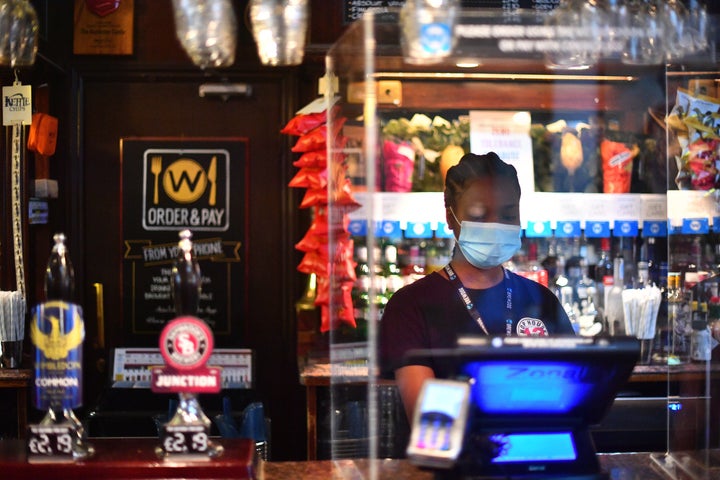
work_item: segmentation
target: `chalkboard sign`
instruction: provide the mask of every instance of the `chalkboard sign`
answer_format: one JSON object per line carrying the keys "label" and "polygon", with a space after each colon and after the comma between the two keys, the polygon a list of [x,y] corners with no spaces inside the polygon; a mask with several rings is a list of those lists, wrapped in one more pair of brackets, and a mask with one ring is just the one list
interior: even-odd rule
{"label": "chalkboard sign", "polygon": [[216,338],[230,335],[233,328],[233,319],[238,319],[244,310],[245,279],[244,275],[247,196],[247,140],[234,138],[169,139],[165,138],[128,138],[121,140],[123,232],[124,249],[123,264],[123,301],[126,330],[132,339],[145,335],[157,336],[167,322],[175,317],[171,283],[172,264],[177,254],[178,232],[184,229],[191,229],[194,249],[202,274],[202,288],[198,316],[209,324]]}
{"label": "chalkboard sign", "polygon": [[[475,8],[498,9],[509,11],[520,9],[525,9],[543,12],[551,10],[559,6],[560,0],[461,0],[460,4],[462,8],[470,9]],[[351,23],[359,19],[369,8],[399,8],[403,6],[405,2],[404,0],[344,0],[343,9],[344,16],[343,20],[345,24]]]}

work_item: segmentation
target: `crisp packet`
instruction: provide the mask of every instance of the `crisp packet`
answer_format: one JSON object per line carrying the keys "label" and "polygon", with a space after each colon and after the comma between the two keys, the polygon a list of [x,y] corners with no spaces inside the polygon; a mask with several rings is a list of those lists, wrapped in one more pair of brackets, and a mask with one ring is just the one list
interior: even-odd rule
{"label": "crisp packet", "polygon": [[602,159],[603,183],[603,193],[629,193],[630,191],[633,163],[633,159],[639,153],[639,149],[636,144],[629,148],[625,143],[612,141],[607,139],[603,139],[600,145],[600,151]]}
{"label": "crisp packet", "polygon": [[390,140],[385,140],[383,147],[383,154],[384,190],[388,192],[410,192],[412,188],[412,179],[414,167],[415,153],[411,143],[403,141],[397,143]]}
{"label": "crisp packet", "polygon": [[303,114],[298,114],[289,121],[281,131],[281,133],[289,135],[301,136],[307,133],[325,123],[326,123],[326,112],[324,109],[322,112]]}
{"label": "crisp packet", "polygon": [[687,131],[687,127],[683,120],[687,116],[690,109],[692,94],[686,89],[682,88],[678,88],[676,94],[676,101],[671,111],[665,120],[668,126],[677,131]]}

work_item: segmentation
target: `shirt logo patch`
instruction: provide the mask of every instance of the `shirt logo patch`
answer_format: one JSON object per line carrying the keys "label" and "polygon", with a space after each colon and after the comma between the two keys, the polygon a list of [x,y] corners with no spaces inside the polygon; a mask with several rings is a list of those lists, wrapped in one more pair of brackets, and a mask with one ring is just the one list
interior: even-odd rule
{"label": "shirt logo patch", "polygon": [[518,336],[548,336],[548,331],[543,321],[533,318],[528,317],[524,317],[519,321],[517,325],[516,330]]}

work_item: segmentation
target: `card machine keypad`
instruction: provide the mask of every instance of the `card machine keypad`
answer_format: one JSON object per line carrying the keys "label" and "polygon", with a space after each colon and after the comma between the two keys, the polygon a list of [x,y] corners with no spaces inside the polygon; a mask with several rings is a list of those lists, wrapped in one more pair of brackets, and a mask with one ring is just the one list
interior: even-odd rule
{"label": "card machine keypad", "polygon": [[408,457],[413,464],[421,466],[448,468],[452,467],[462,450],[465,429],[466,425],[470,391],[467,382],[434,379],[427,379],[423,385],[417,403],[414,415],[410,443],[407,450]]}

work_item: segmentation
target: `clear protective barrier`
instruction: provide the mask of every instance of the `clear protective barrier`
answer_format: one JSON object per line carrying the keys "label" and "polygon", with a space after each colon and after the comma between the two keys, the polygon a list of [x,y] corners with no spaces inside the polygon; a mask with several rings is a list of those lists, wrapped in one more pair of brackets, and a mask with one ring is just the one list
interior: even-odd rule
{"label": "clear protective barrier", "polygon": [[[319,458],[403,458],[409,437],[407,417],[391,373],[383,371],[378,352],[378,332],[385,304],[398,289],[442,268],[450,260],[456,239],[449,227],[442,193],[446,172],[463,154],[493,151],[516,168],[522,192],[520,203],[522,246],[504,268],[544,284],[557,295],[578,336],[637,336],[643,348],[626,390],[593,433],[598,451],[657,451],[654,460],[670,472],[688,451],[697,465],[690,478],[713,478],[718,437],[717,400],[713,401],[716,335],[720,340],[720,298],[715,277],[720,271],[718,231],[718,114],[718,70],[714,47],[715,16],[699,18],[686,15],[688,29],[675,36],[672,22],[671,1],[649,12],[627,11],[652,2],[565,2],[547,11],[511,9],[461,8],[420,15],[441,30],[429,40],[416,37],[425,31],[408,11],[389,8],[367,10],[330,49],[326,57],[325,99],[328,116],[328,227],[330,264],[328,324],[329,353],[327,397],[318,398],[317,450]],[[687,120],[693,108],[710,108],[713,114]],[[682,92],[701,90],[706,96],[686,98]],[[682,277],[676,293],[673,283],[676,273]],[[688,143],[687,130],[698,132]],[[681,327],[678,315],[688,316]]]}
{"label": "clear protective barrier", "polygon": [[696,62],[669,66],[666,75],[667,109],[665,118],[668,142],[668,208],[669,250],[667,301],[668,420],[667,455],[653,455],[654,460],[673,478],[711,479],[720,475],[718,397],[718,353],[719,329],[718,262],[720,249],[716,235],[720,226],[717,165],[718,154],[717,141],[720,130],[714,120],[720,95],[717,90],[718,62]]}

